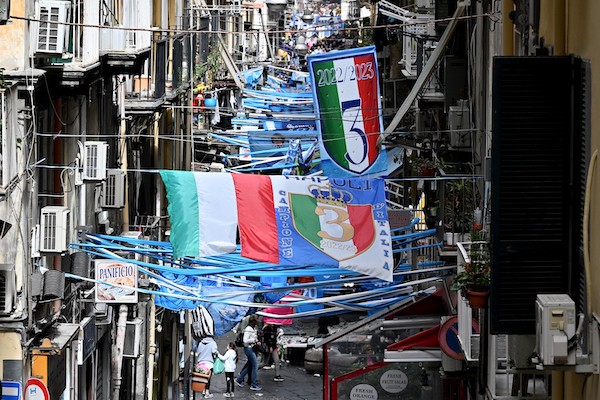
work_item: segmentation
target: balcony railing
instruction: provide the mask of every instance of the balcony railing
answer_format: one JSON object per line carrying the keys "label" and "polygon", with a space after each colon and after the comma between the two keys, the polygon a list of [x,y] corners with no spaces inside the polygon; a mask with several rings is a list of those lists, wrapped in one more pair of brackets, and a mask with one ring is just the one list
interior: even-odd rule
{"label": "balcony railing", "polygon": [[[137,52],[151,47],[151,32],[152,4],[152,0],[126,0],[123,5],[123,13],[122,20],[118,23],[114,22],[112,19],[104,22],[109,24],[107,28],[101,29],[100,40],[100,52],[104,54],[111,52]],[[105,13],[111,14],[112,10],[105,10]],[[144,13],[139,11],[144,9]]]}

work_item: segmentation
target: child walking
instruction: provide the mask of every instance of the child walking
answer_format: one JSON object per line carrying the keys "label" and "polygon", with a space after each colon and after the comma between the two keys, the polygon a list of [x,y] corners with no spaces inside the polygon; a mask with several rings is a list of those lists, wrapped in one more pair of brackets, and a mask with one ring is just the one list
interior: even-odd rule
{"label": "child walking", "polygon": [[224,355],[219,354],[218,357],[223,361],[225,365],[224,369],[226,380],[226,393],[224,393],[224,397],[234,397],[234,374],[236,369],[237,357],[237,352],[235,344],[232,342],[230,342]]}

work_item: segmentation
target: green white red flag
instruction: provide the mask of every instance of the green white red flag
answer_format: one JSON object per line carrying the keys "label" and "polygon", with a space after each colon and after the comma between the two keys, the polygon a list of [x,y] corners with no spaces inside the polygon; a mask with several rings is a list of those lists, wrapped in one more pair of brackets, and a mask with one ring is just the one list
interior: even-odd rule
{"label": "green white red flag", "polygon": [[202,257],[233,252],[236,248],[237,228],[241,242],[241,255],[255,260],[284,265],[314,265],[344,268],[392,282],[393,262],[390,232],[386,209],[384,180],[378,179],[276,176],[218,173],[204,173],[177,171],[160,171],[166,187],[169,203],[168,209],[171,223],[171,240],[175,257]]}

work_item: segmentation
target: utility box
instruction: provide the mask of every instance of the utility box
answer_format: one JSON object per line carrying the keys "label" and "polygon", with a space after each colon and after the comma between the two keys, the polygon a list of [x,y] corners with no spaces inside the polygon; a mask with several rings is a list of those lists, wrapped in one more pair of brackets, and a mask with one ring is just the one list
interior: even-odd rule
{"label": "utility box", "polygon": [[575,365],[576,359],[576,353],[575,349],[569,351],[569,340],[575,336],[576,326],[576,313],[574,301],[566,294],[538,294],[536,301],[536,330],[537,346],[541,363],[545,366],[564,365]]}

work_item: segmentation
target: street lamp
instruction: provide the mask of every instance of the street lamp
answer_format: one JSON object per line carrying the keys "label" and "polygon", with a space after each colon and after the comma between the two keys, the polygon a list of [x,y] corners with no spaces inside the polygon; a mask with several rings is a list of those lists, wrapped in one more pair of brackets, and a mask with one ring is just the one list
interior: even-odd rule
{"label": "street lamp", "polygon": [[[278,25],[278,21],[283,13],[287,6],[287,0],[265,0],[265,3],[268,9],[268,17],[269,23],[277,27]],[[279,34],[275,34],[275,49],[279,47],[278,38]],[[271,49],[271,54],[273,58],[273,61],[275,61],[275,50]]]}
{"label": "street lamp", "polygon": [[302,55],[301,56],[306,54],[308,49],[306,45],[306,37],[302,34],[300,34],[297,38],[295,49],[298,55]]}
{"label": "street lamp", "polygon": [[287,6],[287,0],[265,0],[265,4],[266,4],[270,12],[277,13],[279,14],[284,11]]}

